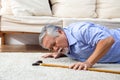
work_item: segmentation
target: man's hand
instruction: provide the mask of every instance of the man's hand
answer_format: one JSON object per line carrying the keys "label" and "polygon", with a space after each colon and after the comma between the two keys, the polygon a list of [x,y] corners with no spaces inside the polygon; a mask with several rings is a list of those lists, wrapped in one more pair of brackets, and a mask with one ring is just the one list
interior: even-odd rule
{"label": "man's hand", "polygon": [[92,67],[92,64],[91,64],[87,62],[78,62],[74,64],[69,67],[70,69],[79,70],[86,70],[91,67]]}
{"label": "man's hand", "polygon": [[48,54],[41,56],[44,58],[55,58],[55,59],[60,57],[62,55],[55,53],[48,53]]}

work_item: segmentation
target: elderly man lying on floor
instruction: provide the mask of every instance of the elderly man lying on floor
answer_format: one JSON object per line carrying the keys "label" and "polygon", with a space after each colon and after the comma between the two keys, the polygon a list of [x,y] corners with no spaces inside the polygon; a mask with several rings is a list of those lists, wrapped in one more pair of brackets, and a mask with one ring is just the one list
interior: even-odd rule
{"label": "elderly man lying on floor", "polygon": [[91,22],[76,22],[78,23],[73,23],[63,28],[62,28],[58,26],[51,25],[47,25],[44,27],[42,29],[41,33],[39,37],[39,42],[42,47],[50,50],[54,51],[54,53],[50,53],[43,56],[45,58],[51,57],[56,58],[58,58],[64,55],[65,55],[74,59],[78,60],[78,62],[74,64],[69,66],[69,68],[77,70],[86,70],[91,67],[96,63],[120,63],[120,28],[116,29],[108,29],[108,28],[98,24],[95,24]]}

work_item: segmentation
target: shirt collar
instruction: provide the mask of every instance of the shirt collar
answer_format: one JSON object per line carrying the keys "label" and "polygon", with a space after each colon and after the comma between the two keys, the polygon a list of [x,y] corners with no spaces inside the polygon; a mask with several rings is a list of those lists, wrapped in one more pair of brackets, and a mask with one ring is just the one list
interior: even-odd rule
{"label": "shirt collar", "polygon": [[70,46],[76,43],[77,41],[72,35],[70,32],[70,30],[69,32],[67,28],[64,28],[64,31],[68,40],[69,46]]}

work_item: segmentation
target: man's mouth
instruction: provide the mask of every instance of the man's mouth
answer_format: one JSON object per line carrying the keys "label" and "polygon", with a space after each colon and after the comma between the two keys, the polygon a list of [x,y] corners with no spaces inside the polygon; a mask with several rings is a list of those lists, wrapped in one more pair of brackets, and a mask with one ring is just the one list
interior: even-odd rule
{"label": "man's mouth", "polygon": [[68,48],[59,48],[58,53],[59,54],[67,54],[69,52]]}

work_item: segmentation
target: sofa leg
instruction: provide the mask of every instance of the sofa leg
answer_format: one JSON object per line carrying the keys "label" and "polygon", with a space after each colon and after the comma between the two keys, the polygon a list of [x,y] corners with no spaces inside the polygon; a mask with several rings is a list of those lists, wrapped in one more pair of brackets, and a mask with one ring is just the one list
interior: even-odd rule
{"label": "sofa leg", "polygon": [[5,33],[1,33],[0,31],[0,45],[5,45]]}

